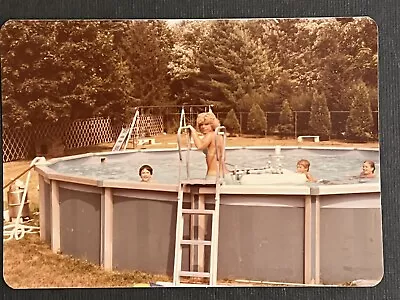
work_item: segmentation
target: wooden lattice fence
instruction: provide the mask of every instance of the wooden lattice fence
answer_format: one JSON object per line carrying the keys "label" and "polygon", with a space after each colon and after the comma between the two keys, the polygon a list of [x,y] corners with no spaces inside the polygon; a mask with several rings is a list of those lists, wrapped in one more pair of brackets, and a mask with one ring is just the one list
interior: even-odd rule
{"label": "wooden lattice fence", "polygon": [[160,115],[141,114],[143,115],[139,115],[135,128],[134,137],[154,136],[164,131],[163,119],[164,118]]}
{"label": "wooden lattice fence", "polygon": [[101,143],[107,143],[114,142],[116,138],[116,133],[119,129],[114,129],[110,119],[98,118],[92,118],[84,120],[78,120],[68,123],[62,123],[55,125],[44,125],[33,128],[25,129],[4,129],[2,138],[3,162],[7,162],[31,157],[35,155],[36,145],[46,139],[60,139],[66,149],[70,149],[94,145]]}

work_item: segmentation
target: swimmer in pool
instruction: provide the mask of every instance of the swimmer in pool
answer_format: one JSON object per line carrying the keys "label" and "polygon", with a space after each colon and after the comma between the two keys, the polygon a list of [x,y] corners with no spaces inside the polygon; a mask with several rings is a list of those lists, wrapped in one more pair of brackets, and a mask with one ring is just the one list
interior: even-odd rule
{"label": "swimmer in pool", "polygon": [[375,163],[371,160],[365,160],[362,166],[362,171],[360,174],[360,178],[374,178],[375,176]]}
{"label": "swimmer in pool", "polygon": [[146,182],[146,183],[151,181],[153,173],[153,168],[151,166],[147,165],[142,165],[139,170],[139,175],[141,179],[141,182]]}
{"label": "swimmer in pool", "polygon": [[[216,147],[216,135],[215,130],[220,124],[219,120],[216,117],[212,112],[206,112],[204,113],[200,113],[197,118],[197,126],[204,137],[200,138],[196,130],[193,126],[189,125],[189,129],[191,130],[191,135],[196,147],[200,150],[202,150],[206,157],[207,168],[206,179],[215,179],[217,175],[217,161],[216,152],[217,150],[220,158],[224,149],[223,140],[222,136],[217,136],[218,142]],[[225,183],[231,176],[230,172],[226,168],[225,162],[222,162],[220,169],[220,177],[224,173]]]}
{"label": "swimmer in pool", "polygon": [[298,161],[296,167],[296,173],[300,173],[305,174],[306,177],[308,182],[316,182],[316,179],[312,177],[313,176],[309,173],[310,163],[308,160],[302,159]]}

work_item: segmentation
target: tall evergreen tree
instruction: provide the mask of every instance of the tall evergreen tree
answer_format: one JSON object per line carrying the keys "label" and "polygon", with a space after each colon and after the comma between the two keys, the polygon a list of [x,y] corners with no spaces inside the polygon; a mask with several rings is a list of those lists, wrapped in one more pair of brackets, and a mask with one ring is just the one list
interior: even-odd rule
{"label": "tall evergreen tree", "polygon": [[284,100],[282,104],[281,113],[280,111],[278,130],[281,136],[286,136],[293,135],[294,129],[294,116],[288,100]]}
{"label": "tall evergreen tree", "polygon": [[223,123],[223,124],[227,129],[229,132],[236,133],[240,133],[240,124],[233,109],[231,109],[228,113]]}
{"label": "tall evergreen tree", "polygon": [[369,99],[368,90],[365,83],[361,82],[353,86],[353,92],[351,96],[351,102],[352,102],[350,111],[349,116],[346,123],[346,136],[351,139],[359,141],[366,141],[372,138],[373,119],[372,115],[371,106]]}
{"label": "tall evergreen tree", "polygon": [[327,104],[326,98],[323,94],[319,94],[316,90],[313,95],[309,125],[310,134],[319,135],[323,139],[329,139],[331,131],[331,122],[330,115]]}
{"label": "tall evergreen tree", "polygon": [[249,116],[248,114],[247,128],[250,133],[253,133],[258,135],[265,134],[266,134],[267,130],[267,120],[265,114],[261,108],[258,104],[254,104],[250,111]]}

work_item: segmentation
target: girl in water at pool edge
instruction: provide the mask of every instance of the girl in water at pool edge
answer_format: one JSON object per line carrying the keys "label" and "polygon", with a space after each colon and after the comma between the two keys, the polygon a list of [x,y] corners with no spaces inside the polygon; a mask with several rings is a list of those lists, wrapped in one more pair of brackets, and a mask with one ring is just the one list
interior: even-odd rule
{"label": "girl in water at pool edge", "polygon": [[361,177],[359,178],[374,178],[375,176],[375,163],[371,160],[365,160],[363,163],[362,167],[362,171],[359,176]]}

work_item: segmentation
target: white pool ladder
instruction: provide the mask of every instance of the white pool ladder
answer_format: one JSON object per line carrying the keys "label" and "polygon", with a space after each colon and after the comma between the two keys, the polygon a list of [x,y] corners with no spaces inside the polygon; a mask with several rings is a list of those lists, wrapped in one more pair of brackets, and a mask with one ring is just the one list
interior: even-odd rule
{"label": "white pool ladder", "polygon": [[30,180],[31,176],[31,171],[37,164],[42,163],[47,161],[44,157],[35,157],[31,162],[29,167],[3,187],[3,190],[10,185],[15,182],[15,181],[26,173],[28,173],[27,175],[23,193],[19,206],[17,216],[14,221],[9,224],[4,225],[3,230],[3,241],[8,241],[13,239],[18,240],[22,239],[26,233],[38,233],[39,227],[35,226],[31,226],[24,224],[21,220],[23,209],[26,202],[27,194]]}
{"label": "white pool ladder", "polygon": [[115,151],[121,151],[121,149],[126,150],[128,144],[132,134],[133,129],[135,125],[139,115],[139,109],[136,109],[136,111],[132,120],[130,127],[126,128],[122,128],[120,133],[112,149],[113,153]]}
{"label": "white pool ladder", "polygon": [[[217,176],[216,180],[194,179],[189,179],[189,164],[190,142],[190,136],[188,133],[188,150],[186,163],[187,179],[182,181],[179,176],[179,182],[177,208],[176,233],[175,244],[175,254],[173,280],[173,285],[179,285],[182,277],[193,277],[208,278],[209,285],[216,286],[217,282],[218,247],[219,227],[220,199],[221,182],[219,173],[221,161],[224,157],[225,149],[220,157],[217,153]],[[191,229],[190,239],[186,240],[183,236],[184,226],[184,215],[191,215],[191,226],[193,226],[195,215],[199,220],[201,216],[211,215],[211,240],[199,239],[199,233],[197,239],[194,239],[194,230]],[[214,209],[205,209],[205,201],[200,205],[200,194],[198,206],[195,207],[193,190],[198,187],[215,187],[215,196]],[[197,256],[202,255],[201,261],[204,259],[204,246],[210,246],[210,255],[208,271],[204,272],[204,265],[197,267],[197,271],[193,270],[192,259],[194,256],[194,247],[197,246]],[[190,271],[182,271],[182,261],[183,245],[189,245],[191,253],[190,266]],[[191,209],[183,209],[183,200],[185,190],[191,193]],[[178,144],[180,163],[182,163],[181,145],[181,134],[182,130],[187,129],[187,126],[181,126],[178,130]],[[216,135],[216,148],[217,146],[218,135],[225,134],[225,127],[221,126],[215,129]],[[224,135],[224,150],[226,140]],[[205,226],[205,221],[202,225]]]}

